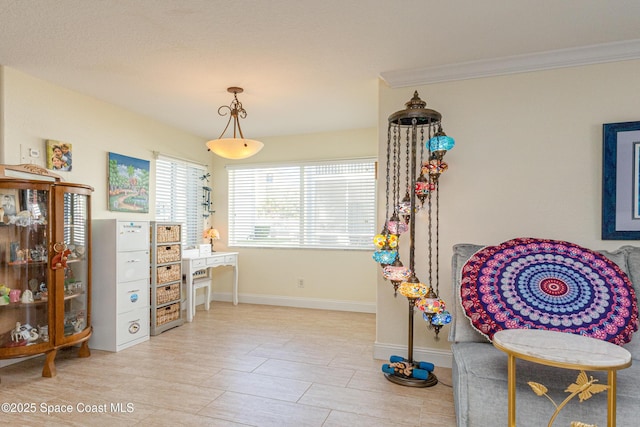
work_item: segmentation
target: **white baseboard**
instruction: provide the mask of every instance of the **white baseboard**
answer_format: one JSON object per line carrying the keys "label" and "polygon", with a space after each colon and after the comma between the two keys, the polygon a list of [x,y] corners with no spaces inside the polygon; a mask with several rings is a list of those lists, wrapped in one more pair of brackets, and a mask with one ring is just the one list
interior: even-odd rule
{"label": "white baseboard", "polygon": [[[444,350],[421,348],[414,347],[413,354],[413,359],[416,361],[423,361],[433,363],[435,366],[448,368],[452,368],[452,354],[450,351]],[[400,345],[376,342],[374,345],[373,355],[375,360],[389,360],[390,356],[396,355],[407,358],[407,347]]]}
{"label": "white baseboard", "polygon": [[[244,294],[238,296],[239,303],[270,305],[317,309],[370,313],[376,313],[376,305],[374,302],[370,303],[366,303],[350,301],[334,300],[310,298],[301,298],[270,295]],[[232,293],[220,293],[214,292],[212,295],[212,301],[219,301],[232,302]],[[198,295],[196,300],[198,305],[204,303],[204,295]]]}

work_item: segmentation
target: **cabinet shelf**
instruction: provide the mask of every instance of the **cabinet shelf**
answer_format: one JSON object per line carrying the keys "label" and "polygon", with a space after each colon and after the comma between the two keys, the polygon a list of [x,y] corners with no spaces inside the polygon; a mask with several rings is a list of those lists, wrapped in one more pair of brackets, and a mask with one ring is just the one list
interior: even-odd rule
{"label": "cabinet shelf", "polygon": [[[19,302],[11,303],[0,305],[0,310],[14,308],[12,309],[26,308],[39,305],[46,304],[48,303],[49,299],[48,298],[44,299],[35,300],[29,303]],[[79,292],[72,294],[64,296],[63,300],[66,301],[74,299],[80,297],[81,295],[85,295],[85,292]]]}
{"label": "cabinet shelf", "polygon": [[0,310],[13,309],[27,308],[29,307],[36,306],[48,303],[48,299],[42,299],[40,300],[34,300],[34,302],[28,303],[19,302],[0,305]]}

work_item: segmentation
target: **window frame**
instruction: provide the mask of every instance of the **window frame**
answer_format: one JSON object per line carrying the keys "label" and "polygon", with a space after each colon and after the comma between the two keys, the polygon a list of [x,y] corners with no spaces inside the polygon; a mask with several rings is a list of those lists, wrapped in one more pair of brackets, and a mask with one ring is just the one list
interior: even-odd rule
{"label": "window frame", "polygon": [[[377,157],[363,157],[350,159],[334,159],[311,161],[300,161],[284,163],[234,164],[226,166],[228,182],[228,211],[229,247],[288,249],[313,249],[369,251],[374,249],[372,238],[375,234],[377,211]],[[257,220],[241,220],[238,224],[235,219],[237,209],[240,215],[251,211],[251,207],[246,206],[244,200],[238,202],[234,199],[241,199],[250,193],[255,195],[257,190],[245,184],[243,188],[238,188],[236,171],[254,171],[256,176],[269,174],[269,169],[275,172],[288,170],[297,168],[300,182],[291,183],[290,190],[297,185],[299,189],[297,212],[298,216],[285,225],[279,224],[280,230],[284,227],[294,227],[298,223],[297,230],[293,230],[294,237],[279,243],[274,241],[278,238],[267,234],[264,239],[258,239],[258,227],[266,227],[264,233],[269,233],[274,224],[259,225]],[[349,194],[362,194],[370,196],[362,210],[351,217],[361,219],[362,223],[355,225],[366,230],[362,233],[350,233],[352,220],[345,218],[344,223],[338,222],[338,229],[347,229],[347,233],[336,232],[324,233],[327,240],[323,243],[319,243],[321,227],[327,224],[329,220],[310,222],[309,203],[314,205],[313,211],[318,216],[336,209],[321,203],[333,203],[320,196],[330,194],[332,183],[321,189],[322,195],[309,198],[308,176],[315,177],[316,181],[322,181],[321,174],[308,174],[307,169],[320,167],[337,170],[333,179],[328,173],[325,179],[329,181],[342,179],[339,175],[353,174],[353,179],[346,182],[356,185],[350,189],[346,188],[342,195],[346,200]],[[345,200],[345,204],[339,204],[337,209],[349,213],[349,202]],[[253,212],[259,212],[256,200],[247,204],[253,206]],[[331,233],[343,242],[331,241]],[[340,167],[347,168],[352,167],[357,171],[340,170]],[[241,233],[248,237],[242,239],[237,236]],[[238,207],[238,203],[243,204],[244,212]],[[253,241],[250,228],[253,223]],[[366,170],[356,170],[363,166]],[[274,218],[267,218],[267,223]]]}
{"label": "window frame", "polygon": [[[197,245],[202,242],[202,235],[204,228],[205,208],[202,201],[204,196],[202,176],[206,175],[209,171],[207,166],[202,164],[157,153],[155,168],[155,220],[165,222],[175,222],[183,224],[181,240],[184,247]],[[159,162],[165,162],[169,163],[171,177],[168,181],[173,184],[168,186],[168,197],[166,192],[161,195],[160,190],[166,191],[167,188],[161,183],[167,179],[159,179],[158,174],[166,168],[160,167]],[[177,187],[178,177],[181,173],[186,187]],[[165,202],[171,204],[168,215],[163,215]],[[182,197],[179,204],[173,203],[176,199]],[[195,205],[195,213],[192,211]]]}

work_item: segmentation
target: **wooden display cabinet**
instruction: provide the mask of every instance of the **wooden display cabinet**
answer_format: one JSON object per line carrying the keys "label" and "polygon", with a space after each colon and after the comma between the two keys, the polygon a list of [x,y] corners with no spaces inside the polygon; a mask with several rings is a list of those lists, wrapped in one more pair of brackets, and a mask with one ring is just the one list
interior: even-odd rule
{"label": "wooden display cabinet", "polygon": [[88,342],[92,332],[90,312],[91,278],[90,250],[91,246],[90,199],[93,190],[90,186],[62,182],[60,177],[34,165],[0,165],[0,360],[46,354],[42,376],[51,377],[56,375],[54,360],[59,349],[80,344],[79,357],[90,356]]}

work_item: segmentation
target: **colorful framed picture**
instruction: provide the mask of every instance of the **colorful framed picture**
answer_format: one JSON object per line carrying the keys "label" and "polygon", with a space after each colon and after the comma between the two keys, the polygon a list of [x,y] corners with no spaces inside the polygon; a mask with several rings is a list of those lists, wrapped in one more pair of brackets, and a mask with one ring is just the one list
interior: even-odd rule
{"label": "colorful framed picture", "polygon": [[113,153],[108,153],[108,210],[113,211],[124,212],[145,213],[149,213],[149,183],[150,161],[135,158]]}
{"label": "colorful framed picture", "polygon": [[46,151],[47,169],[58,171],[72,171],[72,144],[54,140],[46,140]]}
{"label": "colorful framed picture", "polygon": [[602,217],[602,240],[640,240],[640,121],[634,122],[611,123],[603,125],[603,142]]}

